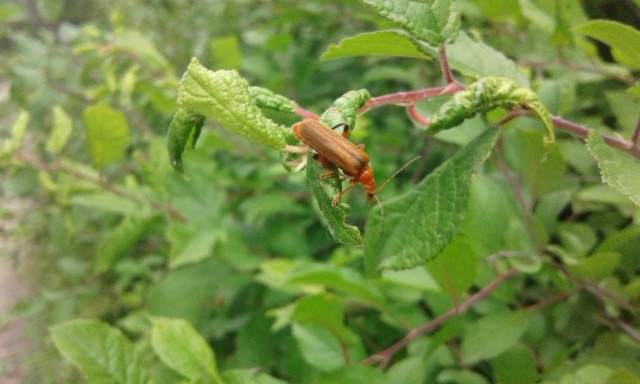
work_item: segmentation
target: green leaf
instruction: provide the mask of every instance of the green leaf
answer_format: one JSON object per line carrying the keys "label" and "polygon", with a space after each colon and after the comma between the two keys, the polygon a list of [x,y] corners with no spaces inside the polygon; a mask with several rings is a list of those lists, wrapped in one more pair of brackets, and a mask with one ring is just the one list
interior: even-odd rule
{"label": "green leaf", "polygon": [[[350,211],[350,206],[340,202],[333,207],[332,202],[334,198],[342,189],[342,183],[337,173],[333,176],[327,177],[320,180],[320,175],[327,173],[320,163],[314,160],[310,151],[307,158],[307,180],[313,195],[334,239],[341,243],[354,246],[362,246],[362,238],[358,228],[345,222]],[[320,120],[328,126],[332,127],[344,122],[354,129],[357,110],[365,104],[370,98],[369,92],[365,89],[349,91],[339,98],[321,115]]]}
{"label": "green leaf", "polygon": [[392,21],[397,22],[405,29],[417,38],[431,45],[438,46],[455,37],[460,27],[460,13],[454,8],[453,1],[449,0],[425,0],[421,1],[403,0],[362,0],[366,3],[375,7],[379,14]]}
{"label": "green leaf", "polygon": [[82,370],[88,382],[95,384],[147,384],[147,378],[140,359],[132,344],[121,331],[106,324],[95,320],[74,320],[51,327],[51,332],[54,343],[66,358],[70,360]]}
{"label": "green leaf", "polygon": [[[490,76],[508,78],[524,86],[528,86],[528,81],[522,72],[518,68],[515,62],[505,56],[502,52],[498,51],[482,42],[473,40],[465,33],[461,32],[454,42],[446,45],[446,50],[448,62],[450,68],[468,77],[475,78],[480,78]],[[432,57],[438,57],[438,48],[422,44],[422,51],[431,52]]]}
{"label": "green leaf", "polygon": [[439,254],[437,258],[427,263],[427,267],[430,273],[444,291],[448,293],[456,301],[459,295],[467,290],[473,282],[477,273],[479,263],[478,258],[473,249],[468,242],[461,238],[457,237]]}
{"label": "green leaf", "polygon": [[310,151],[307,158],[306,174],[308,184],[331,234],[334,239],[339,242],[347,245],[358,246],[362,246],[363,240],[359,229],[355,226],[347,223],[347,217],[351,210],[349,206],[341,202],[333,206],[332,201],[342,188],[339,177],[327,177],[320,181],[320,176],[326,172],[322,165],[314,159]]}
{"label": "green leaf", "polygon": [[255,86],[251,86],[249,90],[253,103],[260,108],[264,108],[286,113],[295,113],[296,109],[296,103],[284,96],[275,93],[265,88]]}
{"label": "green leaf", "polygon": [[228,70],[211,71],[202,66],[197,59],[193,58],[181,80],[178,98],[179,107],[194,111],[211,119],[230,131],[243,136],[259,144],[276,149],[282,149],[285,145],[283,130],[286,128],[265,117],[253,102],[247,81],[239,75],[236,71]]}
{"label": "green leaf", "polygon": [[378,236],[381,223],[378,210],[372,210],[369,215],[366,227],[365,258],[365,268],[370,276],[376,275],[376,268],[385,269],[407,269],[424,263],[434,258],[448,245],[461,222],[467,208],[471,179],[475,169],[487,158],[499,132],[497,128],[490,128],[460,150],[451,158],[430,174],[411,190],[385,203],[385,231],[382,236]]}
{"label": "green leaf", "polygon": [[591,131],[586,140],[587,147],[598,163],[603,181],[632,200],[636,205],[640,205],[640,161],[636,158],[622,151],[613,148],[607,145],[601,137],[595,131]]}
{"label": "green leaf", "polygon": [[138,58],[147,66],[152,69],[162,69],[173,73],[173,67],[169,62],[155,46],[153,41],[147,36],[149,35],[138,30],[132,29],[120,29],[115,35],[113,41],[113,47],[125,51],[129,54],[133,55]]}
{"label": "green leaf", "polygon": [[226,384],[287,384],[286,382],[272,377],[264,373],[259,373],[254,369],[242,370],[235,369],[231,370],[226,370],[221,374],[223,382]]}
{"label": "green leaf", "polygon": [[566,266],[574,277],[596,281],[603,280],[611,274],[617,266],[620,259],[620,252],[600,252],[579,260],[576,264],[570,264]]}
{"label": "green leaf", "polygon": [[467,364],[473,364],[479,361],[492,358],[515,346],[525,331],[528,325],[528,314],[523,311],[517,311],[515,312],[508,312],[490,313],[474,323],[469,327],[462,342],[461,349],[462,357]]}
{"label": "green leaf", "polygon": [[96,255],[94,261],[94,267],[97,272],[103,272],[112,267],[115,263],[129,252],[140,238],[144,236],[151,227],[154,222],[154,217],[126,216],[113,230],[102,237],[96,247]]}
{"label": "green leaf", "polygon": [[409,37],[400,32],[394,31],[377,31],[379,32],[364,33],[341,40],[338,44],[329,46],[326,51],[322,54],[320,59],[324,61],[351,56],[360,56],[377,55],[427,59],[431,59],[431,55],[425,53],[419,48],[422,47]]}
{"label": "green leaf", "polygon": [[318,294],[306,296],[298,300],[295,304],[291,318],[295,321],[301,324],[310,324],[319,326],[325,329],[344,344],[352,344],[356,342],[357,336],[346,327],[343,322],[344,316],[344,303],[334,295],[328,294]]}
{"label": "green leaf", "polygon": [[451,100],[442,105],[438,112],[432,117],[429,126],[429,131],[436,133],[441,130],[456,126],[466,119],[473,117],[477,114],[489,111],[499,107],[507,109],[520,108],[529,108],[543,124],[547,130],[548,137],[547,142],[554,142],[554,133],[549,113],[536,94],[532,91],[507,78],[489,77],[484,77],[469,86],[464,90],[455,94]]}
{"label": "green leaf", "polygon": [[182,157],[183,152],[187,149],[193,149],[199,137],[205,118],[204,116],[195,112],[182,108],[180,108],[173,117],[168,130],[167,139],[167,148],[171,165],[176,171],[183,172]]}
{"label": "green leaf", "polygon": [[320,384],[387,384],[392,382],[387,381],[386,376],[384,372],[371,366],[367,366],[359,364],[354,364],[342,367],[334,371],[323,373],[315,383]]}
{"label": "green leaf", "polygon": [[26,132],[30,117],[28,112],[22,109],[19,114],[11,128],[11,136],[4,143],[0,152],[0,158],[12,155],[14,151],[18,150],[22,144]]}
{"label": "green leaf", "polygon": [[94,164],[98,167],[102,167],[123,158],[130,143],[128,122],[124,114],[112,108],[103,101],[85,109],[83,113],[83,119],[87,135],[89,149],[93,159]]}
{"label": "green leaf", "polygon": [[371,97],[369,93],[366,89],[361,89],[359,90],[353,90],[346,93],[334,101],[334,102],[320,117],[320,121],[330,127],[333,127],[339,124],[344,123],[348,124],[352,131],[355,127],[355,121],[357,112]]}
{"label": "green leaf", "polygon": [[151,333],[151,342],[154,350],[165,364],[193,382],[204,382],[223,383],[218,375],[214,353],[208,344],[189,322],[181,319],[177,319],[158,317],[151,317],[153,325]]}
{"label": "green leaf", "polygon": [[491,364],[496,382],[503,384],[532,384],[537,382],[538,376],[536,363],[532,356],[531,352],[521,345],[516,345],[492,359]]}
{"label": "green leaf", "polygon": [[339,368],[345,365],[344,357],[342,347],[336,338],[327,329],[313,325],[303,325],[294,323],[292,327],[293,335],[296,340],[299,349],[303,357],[308,364],[323,371],[331,371]]}
{"label": "green leaf", "polygon": [[574,28],[575,32],[580,33],[600,41],[612,47],[614,56],[623,64],[631,68],[636,69],[640,68],[640,31],[630,26],[615,21],[607,20],[591,20]]}
{"label": "green leaf", "polygon": [[640,81],[638,81],[631,87],[627,89],[627,92],[633,96],[636,100],[640,100]]}
{"label": "green leaf", "polygon": [[54,105],[52,109],[53,121],[53,128],[46,143],[46,149],[49,153],[58,154],[64,147],[68,141],[73,129],[72,119],[67,115],[63,108],[58,105]]}

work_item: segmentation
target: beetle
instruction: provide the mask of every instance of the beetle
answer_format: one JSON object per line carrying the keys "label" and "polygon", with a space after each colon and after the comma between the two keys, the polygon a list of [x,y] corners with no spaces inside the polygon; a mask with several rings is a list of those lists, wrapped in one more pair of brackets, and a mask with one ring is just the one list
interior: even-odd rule
{"label": "beetle", "polygon": [[[315,150],[314,157],[317,161],[322,162],[325,168],[331,169],[330,164],[334,165],[342,171],[340,175],[350,180],[349,186],[340,191],[334,198],[331,204],[335,206],[343,194],[357,183],[361,183],[364,187],[367,201],[376,200],[383,214],[381,202],[376,194],[393,178],[408,165],[420,156],[414,158],[397,171],[378,188],[376,185],[373,173],[373,169],[369,164],[369,157],[365,151],[365,144],[355,145],[347,139],[349,130],[348,124],[339,124],[331,128],[316,120],[306,119],[291,126],[295,137]],[[345,126],[342,135],[333,130],[341,126]],[[334,174],[334,171],[321,175],[321,178]]]}

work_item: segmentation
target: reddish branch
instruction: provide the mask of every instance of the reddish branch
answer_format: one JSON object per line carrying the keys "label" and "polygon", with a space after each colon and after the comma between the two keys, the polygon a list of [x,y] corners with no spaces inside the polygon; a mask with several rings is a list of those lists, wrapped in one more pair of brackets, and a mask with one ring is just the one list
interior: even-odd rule
{"label": "reddish branch", "polygon": [[363,361],[364,364],[372,364],[378,362],[380,363],[379,367],[383,368],[387,366],[394,354],[419,336],[439,326],[445,321],[462,313],[469,309],[472,305],[484,298],[502,283],[517,274],[516,269],[511,269],[500,275],[495,279],[479,291],[469,297],[462,303],[443,314],[420,326],[412,329],[401,339],[383,351],[373,355]]}

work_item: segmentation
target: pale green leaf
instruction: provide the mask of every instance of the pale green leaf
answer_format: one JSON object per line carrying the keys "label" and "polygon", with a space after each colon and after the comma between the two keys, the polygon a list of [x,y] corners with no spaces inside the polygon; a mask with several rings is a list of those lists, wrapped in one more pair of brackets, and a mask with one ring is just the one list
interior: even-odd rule
{"label": "pale green leaf", "polygon": [[632,200],[636,205],[640,205],[640,160],[620,150],[615,149],[607,145],[601,137],[593,130],[586,139],[587,147],[598,163],[603,181]]}
{"label": "pale green leaf", "polygon": [[600,41],[610,46],[614,51],[614,56],[618,58],[623,64],[635,69],[640,68],[640,31],[630,26],[615,21],[607,20],[591,20],[574,28],[575,31]]}
{"label": "pale green leaf", "polygon": [[286,113],[295,113],[296,109],[296,103],[290,99],[282,95],[277,94],[265,88],[254,86],[248,88],[253,102],[257,107],[262,108],[270,109]]}
{"label": "pale green leaf", "polygon": [[453,1],[449,0],[425,0],[421,1],[403,0],[362,0],[366,3],[373,6],[384,17],[390,20],[398,23],[415,37],[425,42],[434,46],[438,46],[450,39],[454,38],[458,31],[460,26],[460,14],[454,7]]}
{"label": "pale green leaf", "polygon": [[365,243],[365,267],[369,275],[376,275],[376,269],[406,269],[414,267],[434,258],[448,245],[458,228],[467,209],[471,180],[475,170],[488,156],[498,135],[498,128],[490,128],[460,150],[451,158],[430,174],[411,190],[385,203],[385,232],[379,237],[381,221],[378,210],[372,210],[367,221],[366,230],[367,239]]}
{"label": "pale green leaf", "polygon": [[633,86],[628,89],[627,88],[627,92],[633,96],[637,101],[640,101],[640,80],[633,85]]}
{"label": "pale green leaf", "polygon": [[126,117],[123,113],[112,108],[104,102],[101,102],[85,109],[83,113],[83,119],[87,135],[88,144],[94,163],[97,167],[102,167],[123,158],[126,150],[130,144],[129,131],[129,126]]}
{"label": "pale green leaf", "polygon": [[63,108],[56,104],[52,109],[53,123],[53,127],[46,144],[46,149],[49,153],[58,154],[64,147],[68,141],[73,129],[72,119],[67,115]]}
{"label": "pale green leaf", "polygon": [[239,75],[236,71],[228,70],[211,71],[202,66],[197,59],[193,58],[181,80],[178,98],[178,104],[183,108],[194,111],[211,119],[230,131],[243,136],[257,143],[276,149],[282,149],[285,145],[283,132],[286,128],[265,117],[253,102],[247,81]]}
{"label": "pale green leaf", "polygon": [[106,324],[95,320],[75,320],[57,325],[51,328],[51,335],[56,346],[66,358],[71,361],[82,370],[88,382],[95,384],[147,384],[147,378],[140,359],[132,344],[121,331]]}
{"label": "pale green leaf", "polygon": [[11,136],[4,141],[2,148],[0,151],[0,157],[11,155],[15,151],[19,149],[22,144],[23,140],[25,136],[30,117],[28,112],[22,109],[19,114],[11,128]]}
{"label": "pale green leaf", "polygon": [[153,325],[151,333],[151,342],[154,350],[165,364],[193,382],[204,382],[223,383],[218,375],[214,353],[208,344],[187,320],[158,317],[151,317]]}
{"label": "pale green leaf", "polygon": [[516,345],[528,326],[528,314],[523,311],[518,311],[514,312],[495,312],[487,315],[469,326],[463,339],[461,347],[462,357],[467,364],[472,364],[482,360],[489,359],[500,354]]}
{"label": "pale green leaf", "polygon": [[361,56],[376,55],[428,59],[432,57],[424,53],[416,42],[401,32],[391,31],[380,31],[378,32],[364,33],[351,37],[346,38],[335,44],[328,47],[321,57],[322,61],[351,56]]}
{"label": "pale green leaf", "polygon": [[133,29],[122,29],[115,34],[113,40],[113,45],[115,48],[123,50],[132,55],[140,59],[144,64],[153,69],[163,69],[168,71],[172,71],[172,67],[169,62],[156,47],[153,41],[149,38],[149,34],[145,34],[141,31]]}

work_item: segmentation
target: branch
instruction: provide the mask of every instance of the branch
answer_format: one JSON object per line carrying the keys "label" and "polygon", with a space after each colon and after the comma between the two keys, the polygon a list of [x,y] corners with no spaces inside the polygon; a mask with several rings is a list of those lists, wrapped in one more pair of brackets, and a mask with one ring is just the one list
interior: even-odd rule
{"label": "branch", "polygon": [[455,85],[457,89],[456,92],[465,88],[462,85],[456,81],[449,65],[445,47],[444,43],[440,48],[439,52],[441,68],[446,82],[449,86]]}
{"label": "branch", "polygon": [[640,116],[630,139],[633,144],[634,144],[637,148],[640,144],[638,141],[638,139],[640,135]]}
{"label": "branch", "polygon": [[376,362],[380,362],[380,368],[386,367],[390,361],[394,353],[400,350],[416,338],[421,335],[439,326],[448,319],[456,316],[464,312],[477,302],[481,300],[491,293],[495,288],[505,281],[514,276],[518,273],[515,269],[511,269],[500,275],[481,290],[470,296],[462,303],[443,314],[420,326],[412,329],[401,339],[383,351],[375,354],[362,361],[363,364],[372,364]]}
{"label": "branch", "polygon": [[15,156],[19,160],[41,171],[61,171],[79,179],[93,183],[103,188],[107,191],[113,194],[124,198],[139,204],[147,204],[155,210],[163,212],[173,219],[182,222],[187,222],[186,217],[176,210],[168,203],[162,203],[154,201],[148,201],[134,194],[112,185],[98,177],[91,176],[63,164],[57,161],[51,163],[47,163],[40,160],[26,156],[18,151]]}

